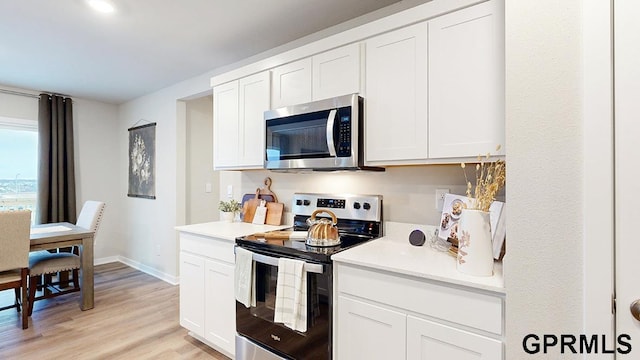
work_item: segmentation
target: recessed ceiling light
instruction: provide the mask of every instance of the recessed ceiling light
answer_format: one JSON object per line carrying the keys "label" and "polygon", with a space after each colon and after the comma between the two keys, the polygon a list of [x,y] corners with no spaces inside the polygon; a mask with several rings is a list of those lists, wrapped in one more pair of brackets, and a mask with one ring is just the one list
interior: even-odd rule
{"label": "recessed ceiling light", "polygon": [[95,10],[99,12],[106,13],[111,13],[115,11],[115,8],[111,1],[105,0],[87,0],[87,3]]}

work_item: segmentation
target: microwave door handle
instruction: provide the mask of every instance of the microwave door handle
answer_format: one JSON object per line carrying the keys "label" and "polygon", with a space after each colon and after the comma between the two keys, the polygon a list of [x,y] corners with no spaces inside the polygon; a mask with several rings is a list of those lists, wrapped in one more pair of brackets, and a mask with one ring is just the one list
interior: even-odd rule
{"label": "microwave door handle", "polygon": [[[262,263],[273,266],[278,266],[278,258],[267,256],[261,254],[253,253],[253,260],[257,262]],[[322,274],[324,271],[324,267],[320,264],[316,264],[305,262],[304,269],[308,272]]]}
{"label": "microwave door handle", "polygon": [[334,144],[333,131],[335,122],[335,118],[337,113],[337,109],[333,109],[329,111],[329,115],[327,119],[326,132],[327,144],[330,156],[336,157],[335,142]]}

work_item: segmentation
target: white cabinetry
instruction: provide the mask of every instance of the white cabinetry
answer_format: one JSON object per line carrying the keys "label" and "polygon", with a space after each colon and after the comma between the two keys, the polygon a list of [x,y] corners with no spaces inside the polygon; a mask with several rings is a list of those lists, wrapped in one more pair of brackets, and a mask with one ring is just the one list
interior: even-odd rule
{"label": "white cabinetry", "polygon": [[221,261],[211,260],[207,260],[205,264],[205,296],[207,309],[205,311],[205,339],[220,346],[230,352],[232,352],[235,346],[235,298],[230,298],[228,294],[234,294],[234,266]]}
{"label": "white cabinetry", "polygon": [[436,322],[415,317],[409,315],[407,318],[407,355],[406,360],[413,360],[450,359],[462,360],[493,359],[498,360],[502,359],[502,345],[501,341],[467,331],[462,330]]}
{"label": "white cabinetry", "polygon": [[234,81],[213,88],[213,100],[214,162],[213,166],[215,170],[228,168],[232,168],[238,164],[238,143],[239,139],[238,104],[238,81]]}
{"label": "white cabinetry", "polygon": [[312,93],[311,76],[312,62],[311,58],[306,58],[294,62],[277,67],[272,70],[272,108],[277,108],[310,102],[312,99]]}
{"label": "white cabinetry", "polygon": [[[336,296],[334,347],[337,360],[346,360],[356,358],[379,359],[462,359],[501,360],[503,351],[503,295],[414,277],[376,270],[338,262],[334,266],[334,279]],[[384,344],[377,347],[371,344]]]}
{"label": "white cabinetry", "polygon": [[[494,0],[429,20],[429,39],[428,43],[429,61],[429,123],[429,158],[441,158],[475,156],[489,152],[496,155],[504,155],[504,18],[502,4]],[[498,144],[503,145],[501,152],[494,151]]]}
{"label": "white cabinetry", "polygon": [[214,87],[213,91],[214,99],[214,170],[247,169],[264,168],[264,121],[263,112],[270,108],[270,77],[269,72],[265,71],[225,84]]}
{"label": "white cabinetry", "polygon": [[265,129],[264,112],[270,108],[270,73],[266,71],[239,80],[239,115],[240,141],[238,145],[239,153],[239,164],[241,168],[247,169],[264,167],[265,142]]}
{"label": "white cabinetry", "polygon": [[403,165],[448,162],[489,152],[493,155],[505,155],[504,145],[498,153],[495,146],[504,144],[504,18],[503,2],[492,0],[366,40],[366,89],[365,162],[370,165]]}
{"label": "white cabinetry", "polygon": [[427,67],[427,23],[420,23],[366,40],[366,87],[365,160],[372,165],[384,165],[394,160],[423,159],[427,157]]}
{"label": "white cabinetry", "polygon": [[192,335],[230,357],[235,355],[235,307],[234,284],[234,254],[232,241],[185,233],[180,233],[180,325],[190,330]]}
{"label": "white cabinetry", "polygon": [[[338,301],[338,318],[337,323],[339,334],[356,334],[348,340],[342,343],[337,352],[337,359],[362,359],[373,360],[404,359],[406,348],[405,344],[406,332],[406,315],[389,309],[341,296]],[[384,344],[384,346],[377,346],[373,344]]]}
{"label": "white cabinetry", "polygon": [[205,262],[204,258],[184,252],[180,252],[180,275],[180,325],[188,329],[197,335],[204,337],[204,323],[205,303],[204,299],[205,271]]}
{"label": "white cabinetry", "polygon": [[356,43],[321,53],[312,57],[312,95],[314,101],[344,95],[360,92],[361,74],[361,44]]}

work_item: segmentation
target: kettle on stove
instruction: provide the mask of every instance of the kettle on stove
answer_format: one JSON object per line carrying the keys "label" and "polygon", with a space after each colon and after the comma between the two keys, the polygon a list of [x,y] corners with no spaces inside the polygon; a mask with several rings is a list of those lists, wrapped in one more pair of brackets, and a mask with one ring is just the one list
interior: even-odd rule
{"label": "kettle on stove", "polygon": [[[309,227],[306,240],[306,244],[310,246],[321,247],[325,247],[336,246],[340,244],[340,239],[337,224],[337,218],[335,214],[329,210],[319,209],[312,213],[310,217],[306,220]],[[316,215],[323,212],[330,215],[332,219],[322,218],[316,218]]]}

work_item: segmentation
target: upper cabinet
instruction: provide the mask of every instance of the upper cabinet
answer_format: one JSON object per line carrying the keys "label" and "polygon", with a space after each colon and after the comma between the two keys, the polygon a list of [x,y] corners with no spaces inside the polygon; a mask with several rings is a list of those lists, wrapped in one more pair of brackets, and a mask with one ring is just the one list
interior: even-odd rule
{"label": "upper cabinet", "polygon": [[272,109],[288,106],[354,93],[359,93],[361,88],[361,43],[355,43],[317,54],[311,57],[280,66],[272,70],[273,81],[272,86]]}
{"label": "upper cabinet", "polygon": [[371,164],[392,164],[396,160],[423,159],[427,157],[427,35],[427,23],[421,23],[375,37],[366,41],[366,65],[365,160]]}
{"label": "upper cabinet", "polygon": [[238,147],[239,151],[239,165],[243,168],[264,168],[265,140],[265,129],[264,112],[270,108],[270,73],[266,71],[239,80],[239,112],[240,142]]}
{"label": "upper cabinet", "polygon": [[344,95],[355,93],[359,93],[361,88],[361,52],[362,44],[356,43],[318,54],[312,57],[312,95],[314,101]]}
{"label": "upper cabinet", "polygon": [[[429,81],[429,112],[428,116],[429,132],[429,158],[444,158],[474,156],[490,152],[495,155],[504,155],[504,19],[502,5],[496,1],[491,1],[435,18],[429,22]],[[495,147],[500,144],[502,148],[500,152],[496,152]]]}
{"label": "upper cabinet", "polygon": [[312,98],[311,76],[312,62],[311,58],[307,58],[280,66],[272,70],[272,109],[310,102]]}
{"label": "upper cabinet", "polygon": [[234,81],[213,88],[213,110],[214,166],[214,170],[229,168],[237,165],[238,159],[239,123],[238,120],[239,109],[238,105],[239,101],[238,85],[238,81]]}
{"label": "upper cabinet", "polygon": [[[445,0],[435,0],[397,15],[338,34],[213,78],[214,89],[215,169],[250,169],[263,167],[264,147],[264,130],[263,111],[354,93],[360,93],[365,99],[364,147],[365,165],[374,166],[413,165],[440,163],[455,163],[489,153],[495,156],[505,156],[505,101],[504,0],[490,0],[477,4],[476,0],[462,0],[452,3]],[[257,75],[241,76],[262,71]]]}
{"label": "upper cabinet", "polygon": [[266,71],[218,86],[213,88],[214,140],[214,170],[253,169],[264,168],[264,120],[263,113],[270,108],[270,73]]}
{"label": "upper cabinet", "polygon": [[[487,2],[434,18],[424,23],[410,26],[366,40],[366,91],[365,160],[368,165],[405,165],[449,162],[482,154],[504,155],[504,20],[502,3],[497,0]],[[503,145],[500,151],[495,150],[497,145]]]}

